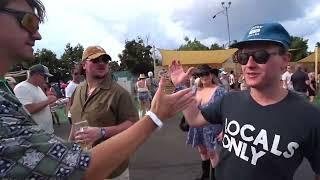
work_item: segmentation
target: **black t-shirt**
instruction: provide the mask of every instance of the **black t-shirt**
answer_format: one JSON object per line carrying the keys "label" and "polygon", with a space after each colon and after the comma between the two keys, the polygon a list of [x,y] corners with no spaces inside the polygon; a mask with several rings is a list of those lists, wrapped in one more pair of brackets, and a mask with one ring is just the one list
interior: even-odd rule
{"label": "black t-shirt", "polygon": [[292,180],[296,170],[301,163],[304,156],[308,159],[314,172],[319,175],[320,173],[320,110],[310,104],[300,97],[291,92],[281,101],[275,104],[264,106],[259,105],[250,95],[248,91],[243,91],[226,94],[220,101],[217,101],[201,111],[205,119],[212,123],[224,123],[224,127],[223,149],[221,153],[220,161],[216,169],[216,178],[219,180],[232,180],[236,179],[243,180]]}
{"label": "black t-shirt", "polygon": [[307,74],[308,73],[306,73],[302,71],[298,70],[291,76],[291,80],[293,85],[294,90],[298,91],[299,92],[307,92],[308,86],[305,82],[305,81],[309,80],[309,78]]}

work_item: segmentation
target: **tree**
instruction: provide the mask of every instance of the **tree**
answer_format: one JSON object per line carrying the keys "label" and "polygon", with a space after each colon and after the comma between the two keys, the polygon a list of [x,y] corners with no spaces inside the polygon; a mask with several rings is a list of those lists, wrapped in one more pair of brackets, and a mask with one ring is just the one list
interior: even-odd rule
{"label": "tree", "polygon": [[59,70],[60,63],[56,56],[56,54],[52,51],[48,49],[44,48],[42,50],[38,49],[34,54],[35,57],[34,61],[31,61],[23,63],[23,67],[27,69],[28,69],[33,65],[37,64],[41,64],[47,66],[50,72],[54,77],[50,78],[51,81],[56,81],[60,80],[61,76]]}
{"label": "tree", "polygon": [[192,42],[187,36],[183,39],[186,41],[186,44],[180,46],[178,50],[181,51],[194,51],[205,50],[209,50],[209,48],[201,43],[201,42],[196,39],[196,37]]}
{"label": "tree", "polygon": [[71,78],[71,70],[75,63],[76,64],[77,64],[81,62],[82,54],[84,50],[83,46],[80,44],[78,44],[74,47],[71,46],[70,43],[67,43],[65,47],[64,52],[61,57],[59,65],[59,69],[62,80],[66,81],[67,80]]}
{"label": "tree", "polygon": [[220,44],[215,43],[210,46],[210,50],[219,50],[226,49],[224,47],[219,45]]}
{"label": "tree", "polygon": [[111,61],[110,63],[109,61],[109,66],[112,72],[116,72],[121,70],[120,66],[117,61]]}
{"label": "tree", "polygon": [[37,64],[41,64],[47,66],[51,73],[53,73],[57,66],[58,62],[58,60],[55,53],[48,49],[44,48],[40,50],[40,49],[37,50],[34,55],[35,57],[34,61],[30,61],[24,64],[24,67],[29,68],[33,65]]}
{"label": "tree", "polygon": [[320,47],[320,42],[317,42],[316,45],[319,49]]}
{"label": "tree", "polygon": [[145,46],[144,42],[143,41],[139,36],[136,41],[136,39],[129,41],[125,41],[125,49],[121,52],[123,53],[118,55],[118,56],[120,60],[120,69],[123,70],[127,70],[131,72],[132,74],[136,75],[142,73],[146,73],[153,70],[153,60],[151,56],[151,51],[150,53],[151,46]]}
{"label": "tree", "polygon": [[51,74],[56,75],[57,75],[57,68],[59,65],[59,61],[57,58],[55,53],[48,49],[44,48],[42,49],[37,49],[37,50],[34,54],[34,60],[32,61],[23,62],[19,64],[17,64],[11,67],[10,71],[16,71],[25,70],[29,69],[32,65],[38,64],[42,64],[46,66],[47,66],[50,71]]}
{"label": "tree", "polygon": [[292,61],[297,61],[309,55],[307,51],[308,47],[307,42],[308,44],[308,40],[301,37],[298,37],[292,36],[290,37],[291,41],[290,49],[292,49],[291,53],[292,55]]}

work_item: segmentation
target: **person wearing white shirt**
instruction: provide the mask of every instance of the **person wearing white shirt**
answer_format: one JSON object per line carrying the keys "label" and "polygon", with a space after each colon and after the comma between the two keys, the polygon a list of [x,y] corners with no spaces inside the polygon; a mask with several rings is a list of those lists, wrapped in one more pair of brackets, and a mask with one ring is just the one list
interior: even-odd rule
{"label": "person wearing white shirt", "polygon": [[52,117],[49,105],[54,103],[57,99],[54,94],[45,94],[41,88],[41,86],[47,82],[47,78],[53,76],[49,72],[48,68],[46,66],[39,64],[32,66],[29,70],[29,76],[27,80],[20,83],[15,86],[14,91],[15,95],[28,111],[37,124],[48,133],[54,133]]}
{"label": "person wearing white shirt", "polygon": [[293,73],[292,71],[292,67],[289,65],[287,67],[287,71],[283,74],[281,79],[283,83],[283,88],[290,90],[294,89],[293,88],[292,82],[291,81],[291,77]]}
{"label": "person wearing white shirt", "polygon": [[77,86],[79,85],[80,81],[80,72],[79,65],[75,65],[72,70],[72,78],[73,78],[71,82],[68,85],[65,90],[66,96],[67,99],[68,97],[67,111],[68,109],[68,119],[70,124],[72,124],[71,118],[71,114],[69,109],[70,109],[71,104],[69,103],[71,102],[70,99],[71,99],[74,92]]}

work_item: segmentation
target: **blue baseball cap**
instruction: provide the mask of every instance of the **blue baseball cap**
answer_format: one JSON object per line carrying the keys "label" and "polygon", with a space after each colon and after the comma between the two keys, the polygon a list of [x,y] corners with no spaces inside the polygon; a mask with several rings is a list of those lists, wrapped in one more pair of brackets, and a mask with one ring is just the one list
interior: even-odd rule
{"label": "blue baseball cap", "polygon": [[259,24],[255,25],[246,33],[244,37],[241,41],[231,45],[230,47],[233,48],[240,48],[244,45],[250,42],[273,42],[278,44],[282,46],[287,49],[289,49],[290,42],[290,35],[282,25],[278,23],[265,23],[263,24]]}

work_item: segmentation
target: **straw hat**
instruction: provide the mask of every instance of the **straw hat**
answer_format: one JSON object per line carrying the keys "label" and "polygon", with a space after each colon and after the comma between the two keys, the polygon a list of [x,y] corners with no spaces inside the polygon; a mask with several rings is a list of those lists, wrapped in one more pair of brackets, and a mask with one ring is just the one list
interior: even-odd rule
{"label": "straw hat", "polygon": [[140,74],[138,79],[140,80],[141,79],[146,79],[146,76],[144,74]]}

